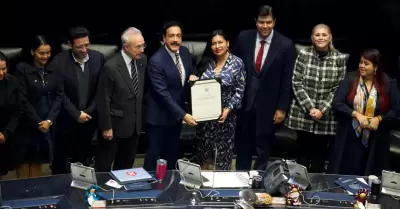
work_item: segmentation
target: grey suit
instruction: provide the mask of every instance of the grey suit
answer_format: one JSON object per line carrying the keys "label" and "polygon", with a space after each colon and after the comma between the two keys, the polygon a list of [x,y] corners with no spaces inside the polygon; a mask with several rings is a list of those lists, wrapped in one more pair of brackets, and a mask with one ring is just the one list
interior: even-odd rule
{"label": "grey suit", "polygon": [[114,164],[113,170],[131,168],[136,154],[137,139],[142,130],[142,105],[145,82],[145,77],[147,62],[147,57],[142,54],[142,58],[136,61],[139,85],[138,95],[136,95],[134,89],[130,74],[121,52],[106,62],[100,73],[99,83],[96,98],[98,107],[99,129],[102,133],[104,130],[113,129],[113,139],[109,140],[104,139],[101,133],[99,137],[99,152],[96,158],[96,171],[105,172],[110,171],[113,160]]}

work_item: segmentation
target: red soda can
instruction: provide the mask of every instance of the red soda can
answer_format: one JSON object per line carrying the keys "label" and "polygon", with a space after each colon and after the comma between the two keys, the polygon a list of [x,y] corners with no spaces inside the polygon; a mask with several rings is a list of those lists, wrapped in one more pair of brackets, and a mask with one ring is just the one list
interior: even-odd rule
{"label": "red soda can", "polygon": [[165,178],[167,166],[167,161],[163,159],[159,159],[157,160],[156,171],[156,178],[160,181],[161,181]]}

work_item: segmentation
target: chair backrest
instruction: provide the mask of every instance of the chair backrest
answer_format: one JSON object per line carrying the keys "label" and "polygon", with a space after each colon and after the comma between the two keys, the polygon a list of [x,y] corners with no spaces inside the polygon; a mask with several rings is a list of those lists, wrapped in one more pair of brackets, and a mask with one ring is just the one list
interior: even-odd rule
{"label": "chair backrest", "polygon": [[[116,45],[111,45],[95,44],[91,44],[90,46],[90,50],[91,49],[98,51],[103,54],[106,60],[107,60],[116,54],[118,50],[118,46]],[[68,44],[62,44],[61,47],[62,51],[69,50],[70,48]]]}
{"label": "chair backrest", "polygon": [[301,50],[310,46],[310,45],[296,44],[295,45],[297,56]]}
{"label": "chair backrest", "polygon": [[22,53],[23,49],[21,48],[10,48],[6,47],[8,48],[0,48],[0,51],[8,58],[9,62],[8,64],[10,69],[9,68],[9,73],[12,74],[14,73],[14,71],[16,64],[20,62],[22,57]]}
{"label": "chair backrest", "polygon": [[202,58],[203,54],[206,49],[207,42],[197,41],[184,41],[183,40],[182,45],[188,48],[190,53],[192,56],[192,60],[193,64],[197,66],[200,62]]}

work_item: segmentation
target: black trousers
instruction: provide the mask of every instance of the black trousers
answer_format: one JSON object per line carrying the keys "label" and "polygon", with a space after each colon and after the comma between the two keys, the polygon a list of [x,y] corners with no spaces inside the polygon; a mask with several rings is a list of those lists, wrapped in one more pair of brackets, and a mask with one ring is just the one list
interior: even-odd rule
{"label": "black trousers", "polygon": [[333,135],[317,135],[309,132],[301,131],[297,131],[298,138],[297,139],[297,163],[307,167],[309,173],[321,173],[325,171],[325,162],[329,155],[328,150],[328,146],[334,137]]}
{"label": "black trousers", "polygon": [[119,170],[132,168],[136,156],[136,152],[138,141],[138,137],[135,132],[131,137],[127,138],[114,138],[110,140],[104,139],[100,131],[98,137],[98,142],[99,142],[96,156],[95,160],[95,164],[96,172],[110,172],[112,163],[114,162],[112,170]]}
{"label": "black trousers", "polygon": [[[240,126],[236,129],[239,130],[236,146],[237,157],[236,162],[236,170],[251,170],[252,159],[254,148],[256,149],[257,158],[254,165],[254,169],[259,170],[263,170],[267,167],[270,154],[271,147],[275,141],[275,133],[268,134],[256,136],[256,112],[255,108],[245,112],[241,116],[238,122]],[[271,129],[275,129],[272,126]]]}
{"label": "black trousers", "polygon": [[161,158],[167,160],[167,170],[176,170],[176,163],[179,156],[180,144],[180,138],[182,126],[182,121],[175,124],[170,126],[159,126],[155,125],[147,124],[147,128],[148,148],[145,159],[144,164],[144,168],[148,171],[155,171],[156,169],[157,160]]}
{"label": "black trousers", "polygon": [[69,127],[74,127],[70,130],[63,130],[63,127],[56,127],[56,136],[54,142],[54,151],[52,167],[52,171],[53,175],[58,174],[68,173],[69,169],[68,167],[67,158],[71,158],[70,163],[79,162],[88,167],[88,161],[91,156],[92,158],[92,141],[95,131],[95,121],[92,120],[85,123],[79,123],[75,122]]}

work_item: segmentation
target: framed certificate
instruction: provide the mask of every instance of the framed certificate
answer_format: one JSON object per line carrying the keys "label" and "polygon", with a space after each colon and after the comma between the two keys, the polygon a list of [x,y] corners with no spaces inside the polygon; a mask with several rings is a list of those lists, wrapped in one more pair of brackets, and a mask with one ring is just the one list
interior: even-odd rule
{"label": "framed certificate", "polygon": [[198,80],[191,83],[191,110],[193,118],[198,122],[202,122],[219,119],[222,111],[222,99],[221,82],[221,78],[214,78],[210,79]]}

